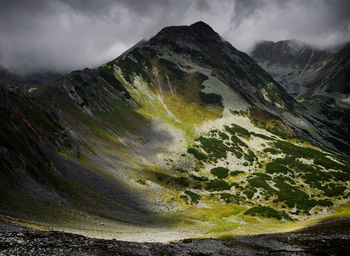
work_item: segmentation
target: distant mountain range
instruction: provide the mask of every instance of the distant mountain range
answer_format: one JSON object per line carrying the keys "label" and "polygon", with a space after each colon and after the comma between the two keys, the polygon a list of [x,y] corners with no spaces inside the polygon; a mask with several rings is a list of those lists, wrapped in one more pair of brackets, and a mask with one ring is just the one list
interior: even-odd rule
{"label": "distant mountain range", "polygon": [[264,41],[257,44],[251,54],[252,58],[256,60],[258,64],[271,74],[287,91],[287,92],[300,98],[321,98],[335,101],[338,106],[350,108],[350,100],[349,96],[350,92],[350,43],[327,49],[320,49],[295,40],[288,40],[278,42]]}
{"label": "distant mountain range", "polygon": [[5,69],[0,67],[0,83],[1,85],[11,89],[19,91],[23,91],[31,89],[41,87],[39,86],[45,85],[54,81],[64,75],[62,74],[51,72],[37,72],[37,73],[21,75],[10,72],[9,71]]}

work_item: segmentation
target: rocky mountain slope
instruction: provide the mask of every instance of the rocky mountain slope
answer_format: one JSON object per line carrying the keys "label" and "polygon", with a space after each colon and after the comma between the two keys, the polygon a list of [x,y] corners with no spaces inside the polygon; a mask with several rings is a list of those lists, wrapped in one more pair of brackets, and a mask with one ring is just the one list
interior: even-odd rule
{"label": "rocky mountain slope", "polygon": [[257,62],[261,66],[272,75],[274,79],[280,83],[307,111],[314,123],[319,127],[333,127],[333,131],[326,136],[326,140],[330,141],[339,140],[336,144],[339,150],[347,151],[348,147],[341,142],[338,138],[342,138],[341,140],[346,141],[350,140],[348,127],[350,126],[349,115],[350,117],[349,93],[350,83],[348,78],[350,73],[349,64],[349,44],[339,46],[322,50],[298,41],[291,40],[275,42],[265,41],[257,44],[251,55]]}
{"label": "rocky mountain slope", "polygon": [[350,108],[350,43],[348,43],[335,54],[329,60],[324,66],[324,67],[315,74],[310,81],[307,82],[307,89],[305,93],[300,97],[322,97],[326,98],[333,99],[336,105],[345,108]]}
{"label": "rocky mountain slope", "polygon": [[254,60],[267,71],[292,95],[306,97],[325,97],[331,99],[336,100],[338,105],[344,107],[348,107],[347,98],[349,94],[350,83],[349,82],[349,44],[326,49],[319,49],[296,40],[286,40],[277,42],[265,41],[258,43],[253,50],[251,55]]}
{"label": "rocky mountain slope", "polygon": [[40,72],[32,74],[23,75],[17,74],[10,72],[4,68],[0,68],[0,84],[5,87],[10,88],[13,90],[20,91],[34,90],[43,85],[47,84],[56,80],[62,76],[64,75],[62,74],[50,72]]}
{"label": "rocky mountain slope", "polygon": [[335,50],[324,50],[316,48],[296,40],[286,40],[277,42],[267,41],[262,41],[256,45],[251,54],[252,58],[257,61],[257,63],[272,75],[276,81],[278,81],[290,94],[297,95],[303,92],[307,89],[306,83],[314,77],[315,73],[322,69],[327,61],[334,54]]}
{"label": "rocky mountain slope", "polygon": [[[327,124],[304,105],[295,100],[265,71],[248,55],[237,50],[202,21],[188,26],[165,28],[148,41],[142,41],[121,56],[96,69],[77,71],[35,91],[16,93],[1,86],[0,95],[1,124],[0,137],[0,166],[0,212],[4,217],[20,223],[45,229],[63,230],[95,237],[116,238],[135,241],[161,241],[189,237],[214,236],[281,231],[306,225],[325,217],[349,215],[349,203],[350,159],[346,154],[350,142],[342,139],[349,134],[336,117]],[[330,110],[323,115],[333,115]]]}
{"label": "rocky mountain slope", "polygon": [[173,256],[208,255],[208,256],[227,255],[257,256],[258,255],[301,255],[305,256],[326,255],[348,255],[350,251],[349,240],[350,222],[349,218],[343,218],[341,219],[325,221],[304,229],[293,232],[244,236],[228,237],[221,239],[189,239],[168,243],[149,243],[129,242],[114,240],[95,239],[77,235],[60,232],[46,232],[10,225],[8,223],[0,221],[0,253],[3,255],[14,255],[18,254],[27,255],[113,255],[127,256],[132,255],[142,256],[146,255]]}

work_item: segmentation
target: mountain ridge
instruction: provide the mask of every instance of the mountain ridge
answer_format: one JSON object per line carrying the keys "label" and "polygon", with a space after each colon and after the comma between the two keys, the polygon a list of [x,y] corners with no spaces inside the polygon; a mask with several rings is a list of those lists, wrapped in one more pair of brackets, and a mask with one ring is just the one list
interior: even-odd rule
{"label": "mountain ridge", "polygon": [[309,110],[311,120],[321,126],[336,127],[336,131],[330,132],[333,134],[340,133],[337,137],[332,138],[331,140],[338,139],[337,147],[342,150],[349,148],[337,138],[346,138],[343,141],[349,140],[349,108],[348,100],[349,96],[348,88],[350,88],[348,76],[349,70],[347,63],[349,62],[349,44],[344,44],[325,49],[319,49],[301,42],[296,43],[292,40],[275,42],[269,42],[258,44],[252,53],[252,57],[274,77],[302,105]]}
{"label": "mountain ridge", "polygon": [[254,59],[265,69],[273,75],[277,80],[281,82],[290,93],[294,94],[298,94],[305,90],[306,88],[305,84],[307,80],[311,78],[313,74],[322,68],[324,59],[329,57],[332,53],[332,49],[326,50],[318,49],[299,41],[290,40],[289,40],[275,42],[269,41],[262,41],[261,43],[257,43],[251,54]]}
{"label": "mountain ridge", "polygon": [[[331,74],[331,70],[326,71],[326,67],[328,64],[328,69],[334,59],[342,59],[343,64],[346,62],[349,45],[348,43],[326,48],[318,48],[300,41],[292,40],[285,40],[276,42],[268,41],[264,41],[257,43],[251,54],[254,59],[264,68],[271,73],[273,77],[281,83],[288,92],[296,96],[305,93],[310,94],[310,87],[315,87],[323,75],[324,76],[336,76],[336,74]],[[338,64],[337,69],[344,69],[343,73],[347,73],[347,69],[346,65]],[[346,80],[342,81],[344,88],[347,88],[349,83]],[[333,80],[332,84],[341,83]],[[332,90],[330,87],[328,90]]]}

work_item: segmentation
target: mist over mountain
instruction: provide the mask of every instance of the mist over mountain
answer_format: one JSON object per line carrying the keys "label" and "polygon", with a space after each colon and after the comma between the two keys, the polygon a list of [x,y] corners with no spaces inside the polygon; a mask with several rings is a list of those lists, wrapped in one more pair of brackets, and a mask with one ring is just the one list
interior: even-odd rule
{"label": "mist over mountain", "polygon": [[29,2],[24,0],[0,1],[0,66],[12,73],[23,74],[43,72],[66,73],[87,67],[94,68],[116,57],[142,39],[148,39],[153,35],[166,26],[191,24],[199,20],[207,22],[227,40],[238,49],[246,52],[250,51],[256,42],[262,40],[278,41],[294,38],[319,47],[325,47],[350,41],[350,28],[349,1],[345,0],[330,1],[324,0],[294,0],[290,1],[268,0],[223,0],[219,1],[195,0],[182,0],[178,1],[166,0],[127,1],[123,0],[84,1],[78,0],[69,1],[63,0],[55,0],[51,1],[39,0]]}
{"label": "mist over mountain", "polygon": [[[321,77],[332,77],[333,81],[329,83],[332,88],[327,89],[328,92],[337,92],[345,94],[349,94],[346,88],[349,88],[349,81],[347,78],[348,71],[347,63],[349,60],[348,52],[349,44],[343,44],[328,48],[320,49],[297,40],[288,40],[286,41],[280,41],[275,43],[271,41],[264,41],[257,44],[250,55],[279,82],[283,85],[286,90],[291,94],[297,95],[305,92],[311,87],[319,86],[325,87],[326,81],[320,82]],[[336,74],[340,69],[342,74]],[[317,81],[311,82],[317,78],[315,77],[319,77]],[[335,79],[341,80],[337,83]]]}

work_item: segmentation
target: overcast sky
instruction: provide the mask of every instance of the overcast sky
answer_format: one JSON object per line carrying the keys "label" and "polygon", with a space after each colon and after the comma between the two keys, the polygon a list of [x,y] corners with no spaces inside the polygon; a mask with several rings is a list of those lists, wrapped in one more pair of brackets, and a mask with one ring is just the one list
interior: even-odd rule
{"label": "overcast sky", "polygon": [[29,0],[0,0],[0,65],[14,72],[29,73],[43,70],[59,72],[66,72],[87,67],[94,67],[113,59],[142,39],[149,38],[165,26],[174,25],[188,25],[200,20],[207,23],[227,40],[240,50],[248,52],[257,40],[270,40],[274,41],[294,38],[323,47],[334,44],[350,41],[350,0],[211,0]]}

